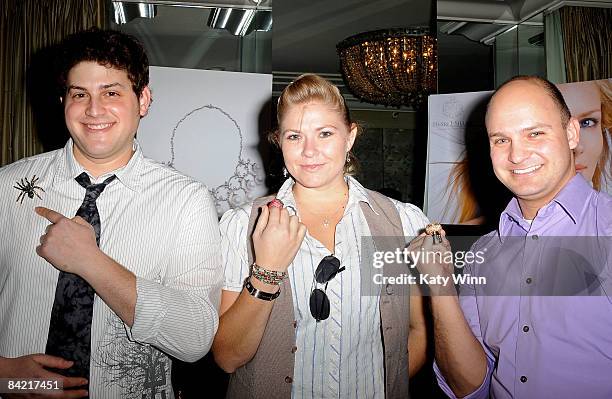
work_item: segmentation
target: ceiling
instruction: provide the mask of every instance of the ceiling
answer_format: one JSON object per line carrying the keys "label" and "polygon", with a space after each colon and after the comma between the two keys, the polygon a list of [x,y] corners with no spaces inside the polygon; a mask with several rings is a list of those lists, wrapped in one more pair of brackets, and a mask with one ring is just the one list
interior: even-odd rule
{"label": "ceiling", "polygon": [[[343,87],[335,45],[345,38],[357,33],[383,28],[431,25],[432,8],[436,9],[436,17],[440,32],[448,34],[438,36],[440,89],[444,92],[483,90],[493,89],[493,53],[490,47],[496,36],[505,32],[519,24],[543,26],[543,11],[556,9],[564,5],[612,6],[612,0],[595,1],[535,0],[438,0],[434,5],[428,0],[275,0],[273,7],[274,23],[272,45],[272,67],[274,74],[274,93],[278,92],[303,71],[322,73],[339,86],[350,103],[355,103],[355,99]],[[458,79],[464,80],[459,85],[449,82]],[[370,108],[366,103],[358,105]]]}
{"label": "ceiling", "polygon": [[551,11],[566,5],[573,5],[599,7],[612,7],[612,0],[583,0],[579,1],[559,0],[437,0],[437,18],[440,20],[448,20],[478,22],[509,24],[516,24],[524,22],[545,11]]}
{"label": "ceiling", "polygon": [[[272,10],[274,19],[272,39],[272,69],[276,71],[314,71],[322,73],[337,73],[338,67],[335,45],[342,40],[354,34],[383,28],[433,25],[433,19],[447,22],[440,27],[442,33],[463,35],[471,40],[491,44],[497,35],[519,23],[542,25],[542,11],[549,11],[565,5],[612,7],[612,0],[582,0],[578,1],[556,0],[341,0],[274,0],[233,0],[144,0],[151,4],[198,8],[205,13],[215,7],[254,8],[265,10]],[[176,7],[165,7],[153,24],[141,24],[140,30],[145,35],[183,37],[188,41],[197,36],[213,37],[221,36],[218,31],[206,32],[200,13],[182,14],[180,24],[169,10]],[[129,3],[137,3],[143,0],[122,0]],[[436,18],[432,18],[432,12],[437,12]]]}
{"label": "ceiling", "polygon": [[320,0],[276,0],[273,7],[274,24],[272,42],[272,67],[274,71],[312,71],[330,73],[337,73],[339,68],[336,50],[336,44],[346,38],[358,33],[392,27],[421,26],[430,26],[432,7],[430,0],[344,0],[340,1]]}
{"label": "ceiling", "polygon": [[[205,23],[212,7],[256,8],[273,11],[273,25],[271,39],[268,33],[258,36],[264,39],[254,41],[270,47],[263,53],[271,58],[275,92],[303,72],[316,72],[324,75],[338,84],[342,85],[336,48],[337,43],[354,34],[384,28],[435,25],[432,20],[438,19],[439,37],[439,53],[442,67],[442,51],[450,53],[450,72],[441,69],[439,74],[452,73],[458,62],[469,62],[475,52],[484,54],[484,63],[488,63],[485,44],[491,44],[497,35],[520,23],[542,25],[542,11],[549,11],[565,5],[612,7],[612,0],[586,0],[576,1],[554,0],[439,0],[434,4],[429,0],[273,0],[145,0],[149,3],[198,8],[192,12],[179,14],[180,7],[163,7],[151,23],[137,20],[121,28],[147,38],[147,50],[163,62],[159,65],[179,66],[163,58],[181,58],[181,67],[232,70],[241,70],[234,60],[243,58],[244,43],[252,40],[247,37],[241,39],[219,30],[207,29]],[[139,0],[122,0],[130,3]]]}
{"label": "ceiling", "polygon": [[255,8],[259,9],[270,10],[272,5],[272,0],[197,0],[119,0],[125,3],[138,3],[143,2],[151,4],[176,6],[189,7],[205,7],[209,8],[220,7],[249,8]]}
{"label": "ceiling", "polygon": [[437,5],[437,20],[447,22],[440,27],[440,32],[448,34],[462,35],[472,40],[487,44],[492,44],[497,36],[520,23],[524,26],[528,25],[543,26],[544,18],[544,12],[550,12],[565,5],[574,5],[604,7],[612,7],[612,0],[569,1],[559,0],[438,0]]}
{"label": "ceiling", "polygon": [[432,9],[437,9],[437,20],[448,21],[442,28],[444,33],[462,34],[472,40],[491,44],[495,37],[518,23],[543,25],[542,12],[572,3],[601,6],[612,5],[612,0],[597,0],[574,2],[559,0],[439,0],[432,5],[431,0],[275,0],[273,7],[274,23],[272,45],[272,67],[274,71],[313,71],[331,73],[338,73],[338,63],[335,45],[343,39],[357,33],[386,28],[431,25]]}

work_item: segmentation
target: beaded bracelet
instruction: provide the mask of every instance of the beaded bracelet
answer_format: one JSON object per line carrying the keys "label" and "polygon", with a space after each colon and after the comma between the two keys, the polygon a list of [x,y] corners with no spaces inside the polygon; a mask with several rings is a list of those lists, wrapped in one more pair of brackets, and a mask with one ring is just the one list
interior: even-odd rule
{"label": "beaded bracelet", "polygon": [[251,275],[255,278],[264,283],[274,285],[280,285],[283,279],[287,277],[287,273],[279,271],[273,271],[265,269],[259,266],[254,262],[251,267]]}

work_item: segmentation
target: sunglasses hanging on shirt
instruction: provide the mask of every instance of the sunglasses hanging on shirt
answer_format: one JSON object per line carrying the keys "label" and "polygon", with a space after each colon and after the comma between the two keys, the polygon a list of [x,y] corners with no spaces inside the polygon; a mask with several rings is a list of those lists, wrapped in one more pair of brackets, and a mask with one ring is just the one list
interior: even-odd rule
{"label": "sunglasses hanging on shirt", "polygon": [[330,314],[330,304],[329,299],[326,294],[327,284],[331,280],[339,273],[345,269],[345,267],[340,267],[340,262],[334,255],[328,255],[322,259],[317,268],[314,276],[316,282],[312,283],[314,288],[317,283],[325,285],[324,291],[318,288],[313,289],[311,293],[309,302],[310,308],[310,312],[317,322],[327,319]]}

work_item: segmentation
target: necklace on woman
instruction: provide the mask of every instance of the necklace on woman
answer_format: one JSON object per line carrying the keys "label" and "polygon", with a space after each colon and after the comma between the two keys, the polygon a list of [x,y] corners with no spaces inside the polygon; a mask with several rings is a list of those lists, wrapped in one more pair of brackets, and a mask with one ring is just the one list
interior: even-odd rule
{"label": "necklace on woman", "polygon": [[329,217],[325,216],[323,216],[323,221],[322,223],[324,228],[329,228],[332,219],[337,215],[340,210],[344,211],[346,204],[343,205],[331,215]]}
{"label": "necklace on woman", "polygon": [[326,215],[322,213],[317,213],[310,209],[306,209],[308,213],[310,213],[317,217],[317,218],[322,219],[322,226],[327,229],[331,226],[332,222],[339,212],[344,210],[346,208],[347,202],[348,191],[344,193],[341,203],[343,204],[339,208],[330,215]]}

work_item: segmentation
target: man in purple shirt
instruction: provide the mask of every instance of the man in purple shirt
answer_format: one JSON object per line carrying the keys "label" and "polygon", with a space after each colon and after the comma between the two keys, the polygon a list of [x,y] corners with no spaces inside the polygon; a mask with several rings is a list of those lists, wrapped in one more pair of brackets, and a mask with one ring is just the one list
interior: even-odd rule
{"label": "man in purple shirt", "polygon": [[[612,250],[610,246],[612,231],[612,197],[594,190],[575,170],[573,149],[578,145],[580,125],[571,115],[560,93],[549,81],[535,77],[517,77],[502,85],[491,98],[486,116],[492,164],[497,177],[515,196],[501,215],[498,230],[483,236],[472,248],[472,252],[484,254],[484,262],[467,265],[463,274],[487,279],[461,285],[457,297],[453,285],[429,286],[432,291],[431,306],[434,320],[435,370],[440,385],[449,397],[488,398],[612,398]],[[418,264],[420,272],[449,276],[453,273],[452,264]],[[440,250],[448,249],[448,241],[434,245],[430,237],[420,237],[414,245]]]}

